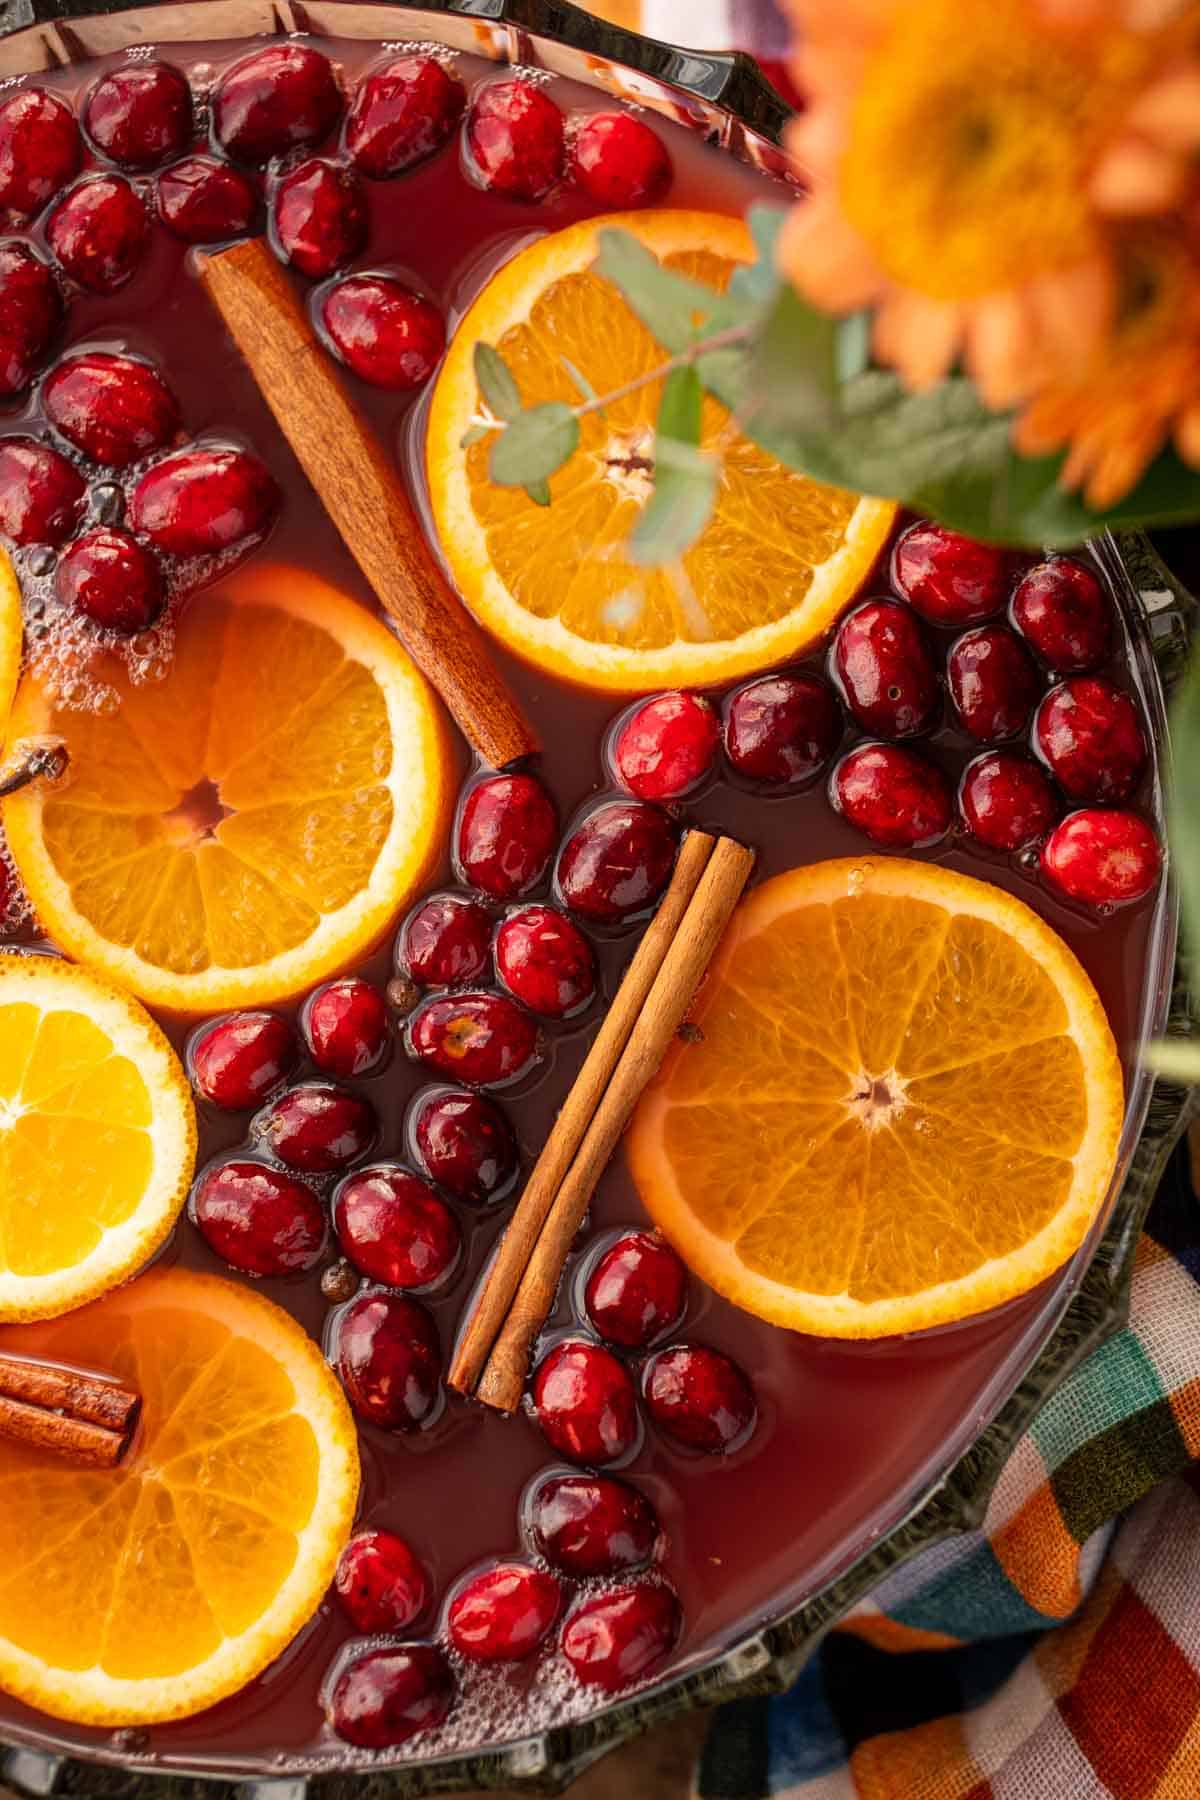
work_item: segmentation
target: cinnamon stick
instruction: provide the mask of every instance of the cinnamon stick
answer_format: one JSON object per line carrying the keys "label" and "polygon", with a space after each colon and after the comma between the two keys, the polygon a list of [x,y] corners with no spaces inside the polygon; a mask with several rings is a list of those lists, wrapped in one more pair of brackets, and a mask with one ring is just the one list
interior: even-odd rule
{"label": "cinnamon stick", "polygon": [[114,1468],[120,1462],[134,1434],[141,1407],[140,1396],[117,1382],[52,1363],[24,1361],[0,1355],[0,1436],[62,1455],[81,1467]]}
{"label": "cinnamon stick", "polygon": [[200,277],[305,473],[415,661],[438,692],[466,737],[489,765],[498,769],[536,752],[538,741],[493,663],[482,634],[450,586],[433,555],[395,469],[343,385],[290,282],[264,241],[257,237],[200,260]]}
{"label": "cinnamon stick", "polygon": [[524,1189],[456,1347],[447,1380],[459,1393],[473,1391],[506,1317],[554,1198],[579,1148],[710,859],[716,839],[701,831],[690,831],[682,844],[670,885],[629,966]]}

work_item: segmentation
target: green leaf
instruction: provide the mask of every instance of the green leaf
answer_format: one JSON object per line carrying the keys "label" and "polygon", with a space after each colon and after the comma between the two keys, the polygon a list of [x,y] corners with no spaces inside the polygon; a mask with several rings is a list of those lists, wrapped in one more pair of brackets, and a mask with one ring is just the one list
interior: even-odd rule
{"label": "green leaf", "polygon": [[699,445],[703,396],[701,383],[694,367],[684,366],[672,371],[664,384],[656,426],[659,449],[665,440],[692,445]]}
{"label": "green leaf", "polygon": [[546,478],[536,482],[524,483],[525,491],[529,499],[539,506],[548,507],[551,503],[551,494],[549,484]]}
{"label": "green leaf", "polygon": [[1171,743],[1172,771],[1168,792],[1168,829],[1175,876],[1179,890],[1186,942],[1193,960],[1200,956],[1200,659],[1193,650],[1192,660],[1171,708]]}
{"label": "green leaf", "polygon": [[747,214],[747,223],[756,247],[757,259],[753,263],[740,265],[734,270],[729,283],[729,291],[735,298],[765,307],[771,303],[781,284],[781,277],[777,266],[776,251],[777,239],[788,209],[770,207],[760,204],[752,207]]}
{"label": "green leaf", "polygon": [[478,423],[468,428],[460,439],[460,448],[467,449],[486,438],[490,433],[490,426]]}
{"label": "green leaf", "polygon": [[560,356],[561,362],[582,398],[586,402],[595,402],[598,397],[594,388],[587,378],[574,362],[564,356]]}
{"label": "green leaf", "polygon": [[808,306],[790,286],[780,286],[771,309],[758,332],[745,377],[745,392],[739,409],[756,418],[760,429],[785,432],[793,428],[808,432],[832,427],[839,412],[839,321]]}
{"label": "green leaf", "polygon": [[579,423],[572,408],[561,402],[549,402],[523,411],[498,435],[490,453],[489,472],[492,480],[502,486],[534,486],[547,479],[571,457],[579,442]]}
{"label": "green leaf", "polygon": [[1179,1039],[1155,1041],[1145,1046],[1141,1057],[1145,1065],[1155,1073],[1185,1085],[1200,1085],[1200,1042]]}
{"label": "green leaf", "polygon": [[676,561],[695,542],[711,516],[721,471],[717,458],[699,449],[703,388],[694,366],[684,366],[673,371],[665,382],[660,402],[655,447],[654,491],[626,545],[632,561],[645,567]]}
{"label": "green leaf", "polygon": [[497,419],[508,421],[515,419],[522,409],[521,396],[515,380],[500,353],[492,346],[481,341],[476,343],[473,354],[475,376],[480,390],[489,408]]}
{"label": "green leaf", "polygon": [[714,289],[664,268],[655,256],[629,232],[608,227],[599,233],[596,269],[605,278],[612,281],[653,336],[672,355],[688,350],[723,300]]}

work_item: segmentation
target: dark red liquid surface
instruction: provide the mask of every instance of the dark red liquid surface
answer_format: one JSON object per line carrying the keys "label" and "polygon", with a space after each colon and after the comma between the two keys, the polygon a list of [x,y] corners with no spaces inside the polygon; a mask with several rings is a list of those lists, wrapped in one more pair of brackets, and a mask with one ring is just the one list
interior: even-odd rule
{"label": "dark red liquid surface", "polygon": [[[682,1599],[685,1635],[664,1674],[697,1660],[782,1612],[894,1522],[987,1421],[1027,1363],[1069,1290],[1071,1272],[995,1315],[916,1339],[859,1346],[812,1340],[768,1327],[692,1283],[684,1332],[729,1351],[753,1379],[761,1420],[747,1446],[725,1460],[688,1455],[649,1430],[626,1471],[658,1507],[668,1545],[663,1568]],[[286,494],[267,555],[316,569],[372,606],[354,561],[323,516],[234,349],[217,326],[181,247],[157,226],[140,275],[113,299],[76,298],[66,343],[145,353],[165,367],[191,432],[243,439],[267,461]],[[489,1556],[517,1552],[521,1492],[553,1459],[531,1418],[501,1419],[452,1397],[429,1428],[402,1438],[364,1426],[362,1524],[401,1531],[428,1565],[439,1600],[462,1571]],[[354,267],[397,269],[444,306],[451,327],[490,272],[528,237],[594,211],[568,189],[533,207],[489,196],[463,177],[454,144],[397,182],[369,184],[370,245]],[[144,1754],[193,1767],[274,1768],[345,1753],[324,1727],[319,1693],[330,1665],[353,1633],[330,1601],[275,1670],[217,1710],[148,1734]],[[1162,918],[1153,901],[1102,919],[1057,904],[1029,868],[951,839],[933,858],[1006,887],[1035,907],[1071,944],[1099,988],[1129,1068],[1155,982]],[[680,809],[687,823],[730,831],[759,850],[756,880],[820,858],[863,854],[866,841],[830,809],[823,782],[803,793],[771,798],[721,774]],[[566,822],[607,786],[602,741],[616,709],[612,700],[565,689],[533,669],[509,663],[507,671],[545,746],[541,770]],[[442,1732],[405,1752],[420,1756],[502,1740],[591,1709],[590,1699],[534,1667],[486,1682]],[[501,1096],[530,1167],[637,939],[637,927],[601,938],[602,995],[577,1021],[549,1029],[549,1051],[534,1080]],[[668,203],[741,211],[750,200],[784,195],[677,128],[662,125],[676,168]],[[381,1072],[353,1084],[377,1105],[384,1125],[376,1157],[406,1159],[406,1105],[429,1080],[397,1051]],[[421,406],[353,384],[358,397],[422,505]],[[447,1350],[474,1281],[508,1213],[510,1201],[481,1215],[459,1208],[469,1251],[450,1289],[429,1301]],[[0,1696],[0,1735],[128,1755],[128,1744],[50,1722]],[[643,1222],[645,1215],[619,1156],[604,1178],[592,1209],[583,1257],[615,1227]],[[332,1315],[314,1276],[258,1284],[321,1339]],[[201,1105],[201,1164],[242,1140],[245,1124]],[[183,1221],[163,1258],[224,1270],[194,1229]],[[932,751],[955,775],[974,747],[949,727],[935,735]],[[556,80],[550,90],[574,111],[596,108],[596,95]],[[332,45],[350,75],[376,58],[373,46]],[[575,1319],[579,1269],[565,1282],[554,1324]],[[207,44],[176,60],[220,65],[231,53]],[[1137,657],[1125,640],[1116,678],[1135,686]],[[389,942],[366,968],[381,981],[392,971]],[[76,91],[93,79],[91,68],[53,81]],[[1157,790],[1150,775],[1138,800],[1153,809]],[[25,414],[15,407],[1,428],[23,429]],[[488,70],[459,59],[468,84]],[[418,1634],[437,1631],[437,1612],[418,1623]],[[452,882],[448,859],[436,885]]]}

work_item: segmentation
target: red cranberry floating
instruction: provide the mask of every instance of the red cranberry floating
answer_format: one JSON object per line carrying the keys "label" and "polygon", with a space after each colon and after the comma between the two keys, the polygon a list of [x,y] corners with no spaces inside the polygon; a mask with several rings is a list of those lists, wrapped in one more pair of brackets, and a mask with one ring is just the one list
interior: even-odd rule
{"label": "red cranberry floating", "polygon": [[740,774],[752,780],[773,785],[785,785],[809,780],[823,768],[835,751],[842,735],[842,719],[835,697],[825,682],[812,674],[780,675],[762,677],[737,690],[728,701],[725,720],[725,751],[730,762]]}
{"label": "red cranberry floating", "polygon": [[837,632],[831,655],[831,667],[849,709],[865,729],[882,737],[901,738],[919,734],[932,724],[939,703],[936,670],[921,625],[912,610],[893,600],[866,601],[847,615]]}
{"label": "red cranberry floating", "polygon": [[9,241],[0,243],[0,397],[16,394],[27,386],[40,365],[62,321],[64,303],[48,267],[25,244]]}
{"label": "red cranberry floating", "polygon": [[450,1601],[447,1617],[447,1631],[452,1646],[467,1660],[485,1663],[518,1661],[530,1655],[548,1634],[558,1615],[561,1602],[560,1584],[553,1575],[518,1561],[497,1564],[466,1579]]}
{"label": "red cranberry floating", "polygon": [[364,176],[378,180],[396,176],[436,151],[452,134],[463,112],[466,97],[462,84],[433,56],[407,55],[362,79],[349,109],[344,134],[345,147],[351,161]]}
{"label": "red cranberry floating", "polygon": [[49,216],[45,230],[49,247],[63,271],[82,287],[100,294],[114,293],[131,279],[139,264],[147,237],[147,213],[141,197],[123,176],[102,175],[84,178],[64,195]]}
{"label": "red cranberry floating", "polygon": [[314,1193],[302,1181],[253,1161],[229,1161],[211,1168],[200,1179],[190,1201],[190,1216],[212,1249],[233,1267],[255,1276],[279,1276],[311,1269],[322,1256],[327,1238],[324,1212]]}
{"label": "red cranberry floating", "polygon": [[78,172],[82,149],[78,125],[70,108],[58,97],[38,88],[23,88],[11,93],[0,105],[0,210],[25,218],[37,212]]}
{"label": "red cranberry floating", "polygon": [[164,225],[177,237],[188,244],[208,244],[228,241],[249,232],[254,227],[258,202],[254,187],[242,173],[216,158],[198,155],[186,157],[161,173],[156,184],[156,206]]}
{"label": "red cranberry floating", "polygon": [[1056,827],[1040,853],[1042,869],[1053,886],[1072,899],[1088,906],[1110,908],[1140,900],[1155,888],[1162,868],[1162,851],[1154,832],[1139,815],[1126,811],[1087,809],[1072,813]]}
{"label": "red cranberry floating", "polygon": [[728,1356],[706,1345],[687,1344],[670,1347],[654,1355],[644,1371],[643,1388],[646,1404],[656,1425],[678,1444],[711,1454],[721,1454],[741,1446],[756,1424],[757,1409],[753,1391],[744,1373]]}
{"label": "red cranberry floating", "polygon": [[525,79],[490,81],[473,99],[467,122],[467,139],[474,165],[485,187],[510,198],[533,201],[542,197],[556,184],[563,172],[565,153],[564,118],[559,108],[542,88]]}
{"label": "red cranberry floating", "polygon": [[664,1586],[644,1582],[624,1586],[583,1602],[569,1615],[563,1630],[560,1648],[579,1681],[615,1693],[646,1676],[669,1652],[678,1638],[682,1623],[679,1604],[673,1592]]}
{"label": "red cranberry floating", "polygon": [[491,918],[480,903],[463,895],[439,894],[420,903],[401,928],[396,948],[396,964],[415,982],[424,986],[450,986],[459,982],[477,980],[484,974],[489,962],[492,928]]}
{"label": "red cranberry floating", "polygon": [[1109,682],[1095,676],[1075,676],[1055,686],[1038,707],[1033,729],[1034,746],[1070,799],[1119,802],[1134,790],[1146,764],[1147,748],[1134,700]]}
{"label": "red cranberry floating", "polygon": [[619,923],[649,909],[666,888],[673,870],[677,846],[673,828],[666,814],[653,804],[635,801],[607,803],[592,811],[574,831],[560,852],[556,874],[559,890],[566,905],[584,917],[604,923]]}
{"label": "red cranberry floating", "polygon": [[41,544],[60,545],[71,535],[81,518],[86,498],[86,485],[75,467],[54,449],[27,436],[0,437],[0,532],[16,545]]}
{"label": "red cranberry floating", "polygon": [[575,924],[555,909],[541,905],[528,905],[509,915],[501,924],[496,936],[496,967],[506,986],[529,1010],[541,1016],[559,1018],[574,1014],[594,996],[596,981],[595,962],[591,946]]}
{"label": "red cranberry floating", "polygon": [[446,1205],[421,1178],[399,1167],[384,1165],[354,1173],[341,1183],[334,1198],[333,1221],[342,1250],[357,1269],[384,1285],[403,1289],[425,1287],[443,1279],[454,1266],[460,1253],[461,1238],[457,1223]]}
{"label": "red cranberry floating", "polygon": [[480,1206],[503,1195],[516,1177],[518,1162],[516,1143],[506,1117],[493,1102],[475,1093],[457,1090],[444,1090],[431,1094],[420,1103],[410,1124],[415,1152],[428,1175],[457,1198]]}
{"label": "red cranberry floating", "polygon": [[914,752],[898,745],[870,744],[851,751],[838,765],[832,777],[831,794],[836,808],[875,843],[902,848],[926,847],[939,841],[951,827],[952,799],[947,780],[936,766]]}
{"label": "red cranberry floating", "polygon": [[84,125],[93,143],[112,161],[129,170],[148,170],[181,153],[191,139],[193,128],[192,100],[189,85],[181,71],[162,60],[128,64],[110,71],[94,85],[84,105]]}
{"label": "red cranberry floating", "polygon": [[454,1676],[442,1652],[431,1644],[410,1644],[372,1651],[350,1663],[338,1677],[327,1705],[330,1726],[340,1738],[363,1749],[384,1749],[401,1745],[417,1734],[440,1726],[450,1714],[456,1691]]}
{"label": "red cranberry floating", "polygon": [[381,991],[361,977],[345,977],[318,988],[306,1004],[303,1015],[304,1032],[313,1061],[326,1073],[346,1077],[362,1074],[380,1064],[389,1042],[389,1014]]}
{"label": "red cranberry floating", "polygon": [[301,1083],[278,1097],[256,1123],[256,1133],[274,1155],[289,1168],[308,1173],[329,1173],[346,1167],[369,1152],[377,1134],[377,1120],[373,1106],[360,1096],[327,1083]]}
{"label": "red cranberry floating", "polygon": [[178,452],[153,465],[139,480],[130,499],[129,522],[162,552],[185,557],[216,554],[266,532],[279,505],[279,490],[271,474],[257,457],[246,451],[204,447]]}
{"label": "red cranberry floating", "polygon": [[538,1055],[538,1033],[533,1019],[505,995],[480,991],[470,991],[429,999],[408,1021],[407,1032],[411,1053],[439,1072],[473,1086],[503,1085],[519,1079],[532,1066]]}
{"label": "red cranberry floating", "polygon": [[669,801],[681,797],[700,782],[712,767],[719,736],[719,724],[711,705],[701,697],[685,692],[666,693],[640,704],[619,728],[611,756],[619,779],[634,794],[645,800]]}
{"label": "red cranberry floating", "polygon": [[652,1504],[632,1485],[612,1477],[597,1475],[561,1476],[543,1476],[527,1500],[526,1517],[533,1548],[562,1573],[580,1579],[626,1572],[650,1563],[661,1530]]}
{"label": "red cranberry floating", "polygon": [[62,554],[55,575],[56,592],[65,605],[101,627],[123,635],[131,635],[150,627],[161,614],[166,598],[165,582],[156,557],[130,533],[118,527],[98,526],[82,534]]}
{"label": "red cranberry floating", "polygon": [[996,742],[1020,735],[1042,687],[1037,668],[1018,638],[1006,627],[993,625],[969,631],[956,640],[949,652],[947,662],[948,683],[955,708],[964,728],[980,742]]}
{"label": "red cranberry floating", "polygon": [[360,1296],[349,1305],[338,1323],[336,1361],[351,1407],[362,1419],[386,1429],[401,1431],[415,1430],[428,1418],[437,1403],[443,1367],[436,1329],[425,1308],[412,1299],[373,1291]]}
{"label": "red cranberry floating", "polygon": [[467,794],[459,817],[456,840],[457,857],[464,879],[490,896],[502,900],[513,899],[531,887],[545,873],[559,829],[553,803],[541,783],[530,774],[492,775],[476,783]]}
{"label": "red cranberry floating", "polygon": [[356,376],[372,385],[389,391],[406,392],[425,385],[435,369],[445,347],[445,326],[438,308],[394,276],[378,274],[350,275],[329,289],[320,302],[321,321],[337,355]]}
{"label": "red cranberry floating", "polygon": [[553,1448],[572,1461],[596,1465],[610,1463],[625,1455],[633,1446],[639,1433],[636,1391],[628,1371],[607,1348],[581,1340],[566,1340],[553,1347],[540,1363],[534,1378],[533,1397],[540,1427]]}
{"label": "red cranberry floating", "polygon": [[575,139],[572,167],[576,181],[589,198],[605,208],[620,209],[659,202],[670,183],[672,172],[670,159],[660,138],[644,121],[629,113],[596,114],[584,121]]}
{"label": "red cranberry floating", "polygon": [[1007,591],[1008,565],[1004,551],[981,543],[938,524],[923,521],[910,526],[896,543],[892,555],[891,573],[894,587],[924,618],[937,625],[952,627],[977,623],[995,614],[1003,606]]}
{"label": "red cranberry floating", "polygon": [[636,1231],[623,1234],[601,1256],[587,1281],[585,1299],[588,1315],[598,1332],[611,1342],[630,1348],[642,1348],[674,1327],[682,1317],[686,1302],[686,1271],[678,1256],[663,1239],[650,1232]]}
{"label": "red cranberry floating", "polygon": [[237,160],[258,166],[291,149],[315,145],[330,132],[342,112],[343,98],[332,63],[317,50],[294,44],[269,45],[236,63],[219,81],[212,98],[212,127],[217,144]]}
{"label": "red cranberry floating", "polygon": [[334,1581],[335,1592],[349,1619],[363,1635],[399,1633],[409,1627],[429,1602],[429,1585],[425,1570],[405,1540],[392,1532],[376,1529],[359,1532],[348,1542],[339,1560]]}
{"label": "red cranberry floating", "polygon": [[1035,566],[1024,577],[1014,593],[1011,610],[1012,621],[1045,664],[1058,673],[1081,673],[1103,662],[1109,654],[1113,633],[1112,607],[1096,575],[1086,565],[1061,556]]}
{"label": "red cranberry floating", "polygon": [[959,808],[968,830],[978,841],[995,850],[1012,852],[1043,837],[1059,816],[1059,804],[1052,785],[1044,771],[1027,757],[1009,751],[986,754],[971,762],[964,774],[959,795]]}
{"label": "red cranberry floating", "polygon": [[165,445],[177,434],[180,420],[177,402],[158,371],[150,364],[130,357],[104,352],[87,352],[65,358],[50,373],[42,388],[43,407],[50,422],[60,434],[92,460],[105,466],[123,468]]}
{"label": "red cranberry floating", "polygon": [[267,1011],[245,1011],[220,1019],[201,1028],[189,1044],[188,1059],[193,1084],[202,1097],[224,1109],[234,1111],[259,1106],[294,1069],[299,1054],[291,1024],[278,1015]]}
{"label": "red cranberry floating", "polygon": [[353,257],[366,245],[368,226],[367,211],[361,186],[352,172],[331,161],[313,157],[302,162],[279,179],[272,200],[272,226],[275,242],[282,257],[301,273],[312,278],[327,277]]}

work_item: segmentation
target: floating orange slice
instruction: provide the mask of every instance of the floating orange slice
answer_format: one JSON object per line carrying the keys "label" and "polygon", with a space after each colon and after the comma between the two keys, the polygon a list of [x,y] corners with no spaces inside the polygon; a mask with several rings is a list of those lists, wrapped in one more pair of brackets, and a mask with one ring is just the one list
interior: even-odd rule
{"label": "floating orange slice", "polygon": [[151,1273],[95,1306],[48,1325],[0,1330],[0,1350],[43,1355],[116,1374],[144,1396],[143,1426],[125,1465],[114,1471],[78,1470],[43,1452],[7,1445],[0,1466],[0,1534],[6,1550],[0,1582],[0,1687],[55,1717],[93,1725],[143,1724],[190,1715],[242,1688],[277,1657],[317,1609],[352,1525],[360,1481],[355,1429],[341,1389],[321,1354],[299,1325],[261,1296],[220,1278],[176,1270]]}
{"label": "floating orange slice", "polygon": [[697,1273],[731,1301],[780,1326],[838,1337],[878,1337],[956,1320],[1019,1295],[1058,1268],[1078,1246],[1106,1197],[1115,1165],[1124,1106],[1121,1067],[1101,1002],[1071,950],[1030,909],[998,887],[906,858],[830,861],[781,875],[755,891],[735,917],[693,1016],[699,1034],[674,1048],[635,1116],[627,1146],[633,1174],[649,1212]]}
{"label": "floating orange slice", "polygon": [[693,547],[673,567],[645,569],[631,563],[623,547],[651,490],[653,438],[662,382],[652,381],[583,419],[581,449],[550,482],[552,505],[539,507],[520,489],[498,488],[487,479],[488,441],[462,449],[463,434],[487,415],[475,379],[472,353],[480,340],[497,346],[511,368],[526,406],[552,400],[578,404],[582,393],[572,369],[603,396],[660,366],[665,356],[614,287],[592,271],[600,229],[615,225],[635,234],[669,267],[718,287],[753,253],[742,221],[701,211],[662,209],[597,218],[541,238],[514,257],[483,290],[457,329],[436,385],[426,443],[431,496],[441,544],[464,597],[485,625],[507,645],[541,668],[586,687],[625,692],[721,683],[784,660],[821,635],[867,576],[895,518],[895,505],[824,486],[781,466],[739,434],[728,440],[728,414],[712,400],[705,403],[702,444],[723,444],[723,471],[715,514]]}

